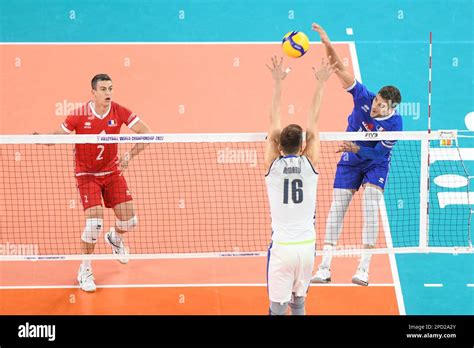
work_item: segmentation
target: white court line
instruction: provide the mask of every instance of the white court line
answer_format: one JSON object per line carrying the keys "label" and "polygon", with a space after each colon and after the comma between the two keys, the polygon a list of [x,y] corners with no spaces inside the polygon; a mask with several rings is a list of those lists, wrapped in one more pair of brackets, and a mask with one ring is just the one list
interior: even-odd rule
{"label": "white court line", "polygon": [[[0,45],[45,45],[259,45],[263,44],[268,45],[281,45],[281,41],[249,41],[251,42],[243,41],[221,42],[212,41],[206,42],[156,42],[149,41],[145,42],[0,42]],[[332,41],[332,43],[337,44],[349,44],[353,41]],[[316,44],[322,45],[321,41],[310,41],[311,46]]]}
{"label": "white court line", "polygon": [[[400,315],[406,315],[406,311],[399,276],[395,255],[389,252],[388,256],[393,279],[394,283],[396,298]],[[385,203],[383,195],[380,204],[380,210],[382,221],[383,229],[384,229],[387,248],[393,248],[392,238],[391,233],[390,226]],[[355,43],[353,42],[348,42],[354,71],[355,78],[362,83],[361,73]]]}
{"label": "white court line", "polygon": [[[406,311],[404,303],[403,295],[401,287],[396,259],[393,253],[388,254],[393,280],[395,285],[395,290],[399,311],[400,315],[406,315]],[[382,220],[382,224],[384,228],[385,234],[386,243],[388,248],[393,248],[393,244],[389,222],[384,197],[382,197],[380,204],[380,211]]]}
{"label": "white court line", "polygon": [[353,42],[348,42],[351,58],[353,66],[354,73],[354,77],[360,82],[362,83],[361,72],[358,60],[355,43],[352,41]]}
{"label": "white court line", "polygon": [[427,284],[424,284],[424,287],[443,287],[443,284],[439,283],[431,283]]}
{"label": "white court line", "polygon": [[[217,284],[211,283],[213,284],[119,284],[97,285],[97,288],[111,289],[116,288],[188,288],[211,287],[267,287],[267,283],[231,283]],[[25,286],[19,285],[17,286],[0,286],[0,290],[11,290],[34,289],[75,289],[79,288],[79,285],[47,285],[43,286],[39,285],[33,285]],[[339,284],[310,284],[311,287],[357,287],[366,288],[355,284],[349,283],[341,283]],[[369,287],[393,287],[394,284],[379,283],[381,284],[370,284]]]}
{"label": "white court line", "polygon": [[474,284],[466,284],[467,287],[473,287],[474,289]]}

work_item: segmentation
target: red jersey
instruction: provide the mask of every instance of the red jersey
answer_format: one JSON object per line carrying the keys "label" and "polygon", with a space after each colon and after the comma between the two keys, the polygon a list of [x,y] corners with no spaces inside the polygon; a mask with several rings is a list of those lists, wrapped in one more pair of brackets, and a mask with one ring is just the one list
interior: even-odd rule
{"label": "red jersey", "polygon": [[[74,131],[78,134],[119,134],[122,123],[131,128],[140,120],[137,115],[126,108],[112,101],[107,112],[101,116],[97,114],[93,108],[91,100],[90,101],[69,115],[61,126],[65,132],[70,133]],[[91,175],[100,176],[112,173],[117,170],[118,152],[118,144],[75,144],[75,170],[76,176],[87,175]]]}

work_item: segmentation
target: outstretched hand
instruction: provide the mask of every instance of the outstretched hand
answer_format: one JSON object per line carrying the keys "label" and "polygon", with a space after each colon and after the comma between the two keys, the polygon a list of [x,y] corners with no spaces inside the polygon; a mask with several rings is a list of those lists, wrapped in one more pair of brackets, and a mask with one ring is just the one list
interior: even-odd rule
{"label": "outstretched hand", "polygon": [[312,26],[312,30],[318,32],[319,36],[320,34],[321,42],[324,44],[329,44],[330,42],[330,40],[326,32],[323,27],[316,23],[313,23]]}
{"label": "outstretched hand", "polygon": [[322,58],[322,63],[321,67],[317,70],[313,67],[312,69],[316,79],[321,82],[326,82],[329,78],[333,72],[337,72],[337,61],[330,65],[331,56],[329,56],[327,61],[325,58]]}
{"label": "outstretched hand", "polygon": [[272,66],[267,65],[266,63],[267,68],[271,71],[273,79],[276,81],[281,81],[285,79],[288,74],[291,70],[290,66],[284,70],[283,69],[283,57],[280,58],[279,63],[276,55],[271,58],[272,62]]}
{"label": "outstretched hand", "polygon": [[354,143],[349,141],[344,141],[343,144],[339,145],[339,147],[336,153],[345,152],[350,152],[357,153],[360,149],[360,147]]}

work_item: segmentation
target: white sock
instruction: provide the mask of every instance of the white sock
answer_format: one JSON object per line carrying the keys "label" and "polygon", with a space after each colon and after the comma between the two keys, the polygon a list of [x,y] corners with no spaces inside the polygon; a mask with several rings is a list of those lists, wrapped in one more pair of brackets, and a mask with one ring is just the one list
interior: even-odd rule
{"label": "white sock", "polygon": [[324,245],[323,250],[323,256],[322,261],[319,267],[320,268],[325,268],[330,269],[332,259],[333,247],[332,245]]}
{"label": "white sock", "polygon": [[83,268],[86,269],[91,269],[91,260],[87,260],[85,258],[82,262]]}
{"label": "white sock", "polygon": [[369,272],[369,268],[372,254],[363,253],[361,257],[360,262],[358,268],[359,269],[366,270],[364,271]]}

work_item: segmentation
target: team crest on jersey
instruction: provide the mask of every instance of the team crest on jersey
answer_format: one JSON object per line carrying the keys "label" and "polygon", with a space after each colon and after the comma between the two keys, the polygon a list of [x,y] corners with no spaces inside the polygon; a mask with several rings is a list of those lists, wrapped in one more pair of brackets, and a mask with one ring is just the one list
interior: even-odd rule
{"label": "team crest on jersey", "polygon": [[117,122],[114,120],[109,120],[108,122],[108,126],[110,127],[114,127],[117,126]]}
{"label": "team crest on jersey", "polygon": [[86,129],[90,129],[91,127],[91,122],[85,122],[84,125],[85,130]]}
{"label": "team crest on jersey", "polygon": [[374,124],[369,123],[368,125],[366,122],[362,121],[362,123],[364,127],[366,130],[367,131],[373,131],[374,127]]}

